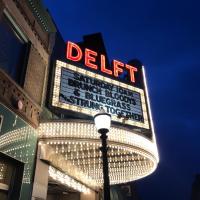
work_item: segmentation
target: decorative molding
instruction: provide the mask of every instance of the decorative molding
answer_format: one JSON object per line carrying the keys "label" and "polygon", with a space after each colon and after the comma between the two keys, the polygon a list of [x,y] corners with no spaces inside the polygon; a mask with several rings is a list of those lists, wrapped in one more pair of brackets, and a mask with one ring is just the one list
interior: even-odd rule
{"label": "decorative molding", "polygon": [[[21,87],[16,84],[4,71],[0,69],[0,85],[1,83],[0,92],[0,101],[21,117],[27,122],[35,128],[39,127],[39,117],[42,110],[41,107],[36,104]],[[20,104],[24,104],[23,105],[20,110],[18,107],[18,103],[20,100]]]}

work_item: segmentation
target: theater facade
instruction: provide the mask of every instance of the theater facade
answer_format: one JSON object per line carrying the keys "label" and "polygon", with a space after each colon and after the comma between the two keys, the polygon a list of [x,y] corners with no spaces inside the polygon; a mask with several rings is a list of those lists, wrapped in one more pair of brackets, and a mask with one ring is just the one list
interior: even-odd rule
{"label": "theater facade", "polygon": [[[95,127],[93,117],[102,108],[112,116],[112,124],[108,136],[108,144],[109,148],[108,155],[110,183],[113,185],[131,182],[149,175],[156,170],[159,159],[149,99],[144,67],[140,61],[135,59],[123,63],[119,58],[114,58],[110,63],[102,37],[100,33],[84,36],[82,41],[65,41],[55,26],[50,15],[44,8],[41,1],[26,1],[0,0],[0,41],[1,46],[0,57],[0,80],[1,84],[0,91],[0,199],[40,200],[45,199],[64,199],[97,200],[101,199],[103,179],[101,154],[100,150],[101,142]],[[115,194],[111,192],[112,199],[117,199]]]}

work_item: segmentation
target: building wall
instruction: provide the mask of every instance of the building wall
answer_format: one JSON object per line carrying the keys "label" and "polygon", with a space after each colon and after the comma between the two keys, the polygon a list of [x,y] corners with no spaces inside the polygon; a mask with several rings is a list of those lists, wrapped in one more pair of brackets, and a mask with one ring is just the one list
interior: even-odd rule
{"label": "building wall", "polygon": [[[25,163],[21,191],[20,200],[27,200],[31,199],[34,179],[35,167],[36,163],[35,163],[37,148],[37,130],[40,120],[40,116],[42,112],[45,99],[49,61],[49,57],[51,53],[51,49],[53,45],[53,35],[42,27],[39,19],[33,13],[33,9],[29,6],[30,1],[26,0],[15,1],[13,0],[0,0],[0,24],[6,12],[12,21],[12,25],[19,30],[22,35],[27,39],[27,43],[29,46],[29,51],[25,59],[27,60],[25,68],[25,75],[22,83],[18,83],[5,71],[3,66],[0,65],[0,113],[3,117],[2,127],[0,131],[0,151],[9,156]],[[41,1],[33,1],[33,3],[37,4]],[[41,12],[41,8],[40,12],[41,16],[45,10]],[[13,59],[11,55],[9,59]],[[13,66],[14,69],[17,66]]]}
{"label": "building wall", "polygon": [[31,45],[26,72],[25,80],[24,81],[24,85],[21,86],[24,90],[38,105],[42,106],[44,99],[46,91],[43,89],[46,89],[46,83],[48,68],[49,61],[49,57],[51,53],[52,43],[53,40],[51,35],[47,32],[42,30],[42,29],[35,18],[32,12],[27,5],[26,0],[19,1],[7,0],[0,0],[0,19],[5,9],[9,13],[25,36],[26,36],[29,41]]}
{"label": "building wall", "polygon": [[199,200],[200,198],[200,174],[196,174],[195,177],[195,178],[192,185],[192,189],[191,200]]}
{"label": "building wall", "polygon": [[26,76],[24,85],[24,89],[37,104],[41,105],[43,100],[43,92],[45,76],[47,65],[33,45],[31,45],[31,46],[28,63],[27,68]]}

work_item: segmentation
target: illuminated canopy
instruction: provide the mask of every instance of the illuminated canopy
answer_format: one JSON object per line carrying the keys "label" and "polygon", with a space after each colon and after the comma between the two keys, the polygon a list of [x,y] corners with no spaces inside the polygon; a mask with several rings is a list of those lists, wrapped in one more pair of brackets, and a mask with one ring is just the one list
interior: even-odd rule
{"label": "illuminated canopy", "polygon": [[[82,175],[80,176],[76,175],[76,177],[82,178],[82,182],[87,183],[89,179],[94,187],[101,187],[103,180],[102,168],[101,153],[99,150],[100,145],[99,135],[93,123],[76,121],[61,121],[57,122],[53,122],[41,123],[39,129],[40,145],[47,145],[51,147],[57,155],[62,155],[65,160],[71,162],[71,167],[77,167],[77,171]],[[108,136],[108,140],[109,150],[108,154],[110,179],[110,183],[113,184],[121,183],[138,179],[146,176],[152,173],[156,169],[158,161],[158,154],[156,144],[152,141],[143,137],[136,133],[123,128],[111,127]],[[64,171],[63,163],[63,159],[60,164],[55,155],[54,159],[49,160],[51,164],[59,168],[61,164]],[[70,174],[66,171],[70,176],[74,176],[75,174]]]}

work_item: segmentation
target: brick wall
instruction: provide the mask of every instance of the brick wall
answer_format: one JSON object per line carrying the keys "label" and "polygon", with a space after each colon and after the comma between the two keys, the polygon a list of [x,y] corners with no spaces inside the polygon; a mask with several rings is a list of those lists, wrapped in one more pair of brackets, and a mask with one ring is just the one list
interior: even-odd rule
{"label": "brick wall", "polygon": [[38,52],[32,45],[30,51],[28,63],[27,68],[24,85],[24,89],[34,101],[40,105],[42,104],[43,91],[46,71],[47,65]]}
{"label": "brick wall", "polygon": [[26,73],[24,85],[24,89],[34,101],[40,105],[41,105],[42,101],[43,90],[44,84],[45,75],[47,66],[42,58],[36,49],[32,46],[31,46],[28,63]]}

